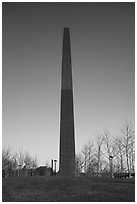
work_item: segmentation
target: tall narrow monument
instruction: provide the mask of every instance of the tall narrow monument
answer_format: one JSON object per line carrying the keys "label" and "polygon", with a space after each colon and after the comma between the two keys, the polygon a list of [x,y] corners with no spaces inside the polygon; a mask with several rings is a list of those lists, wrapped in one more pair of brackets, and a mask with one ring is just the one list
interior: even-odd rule
{"label": "tall narrow monument", "polygon": [[64,28],[63,38],[63,42],[62,63],[62,69],[61,90],[61,101],[60,122],[60,152],[59,171],[60,175],[67,176],[74,176],[75,174],[75,145],[74,126],[74,122],[73,101],[73,97],[72,76],[71,55],[69,28]]}

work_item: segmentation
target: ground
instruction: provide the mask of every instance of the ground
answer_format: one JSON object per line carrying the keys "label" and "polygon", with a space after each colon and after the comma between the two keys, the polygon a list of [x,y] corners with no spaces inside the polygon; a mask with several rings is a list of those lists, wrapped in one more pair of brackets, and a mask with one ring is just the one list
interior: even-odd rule
{"label": "ground", "polygon": [[24,177],[8,178],[4,178],[3,181],[2,196],[3,194],[2,201],[5,202],[32,202],[30,201],[37,202],[50,202],[54,201],[59,202],[87,202],[85,201],[92,202],[135,202],[135,181],[132,179],[115,179],[105,178],[83,177],[68,178],[56,176],[47,178],[43,176],[36,176],[34,177]]}

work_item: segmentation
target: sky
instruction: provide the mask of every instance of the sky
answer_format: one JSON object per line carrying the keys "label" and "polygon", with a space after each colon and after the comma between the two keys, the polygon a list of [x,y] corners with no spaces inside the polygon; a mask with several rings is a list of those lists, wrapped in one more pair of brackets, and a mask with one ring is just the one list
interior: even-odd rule
{"label": "sky", "polygon": [[3,147],[11,147],[16,151],[22,148],[38,158],[39,165],[43,165],[53,159],[59,160],[60,115],[61,79],[62,45],[64,27],[70,27],[72,67],[73,77],[73,86],[76,153],[80,152],[83,146],[89,139],[94,140],[97,134],[102,133],[107,128],[113,136],[117,135],[120,127],[125,121],[130,121],[134,126],[135,118],[135,67],[134,46],[135,42],[134,9],[134,3],[95,3],[91,2],[85,3],[46,3],[9,3],[3,3],[2,14],[2,134],[2,143]]}

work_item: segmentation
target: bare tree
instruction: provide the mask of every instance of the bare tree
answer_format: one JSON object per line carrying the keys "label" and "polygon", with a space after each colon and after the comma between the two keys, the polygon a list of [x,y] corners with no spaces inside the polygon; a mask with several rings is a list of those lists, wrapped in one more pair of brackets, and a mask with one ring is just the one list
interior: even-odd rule
{"label": "bare tree", "polygon": [[102,162],[101,161],[101,149],[103,142],[103,136],[99,134],[99,135],[96,136],[95,145],[96,143],[96,153],[95,154],[97,162],[97,176],[99,176],[100,175]]}
{"label": "bare tree", "polygon": [[14,176],[15,174],[15,170],[16,170],[18,166],[16,154],[15,155],[11,152],[11,148],[8,147],[7,150],[5,147],[2,151],[2,168],[5,173],[5,176],[12,176],[10,175]]}
{"label": "bare tree", "polygon": [[124,163],[125,157],[125,150],[122,143],[123,142],[121,137],[119,136],[115,138],[115,144],[117,148],[116,157],[117,168],[117,172],[120,172],[122,174],[124,171],[124,165],[125,161]]}
{"label": "bare tree", "polygon": [[[3,176],[13,176],[17,175],[20,176],[22,171],[21,169],[24,167],[26,168],[26,173],[27,171],[27,169],[36,169],[37,165],[38,165],[37,158],[38,157],[32,157],[29,152],[24,153],[22,149],[18,149],[20,150],[17,152],[11,152],[11,148],[4,148],[2,151],[2,162]],[[27,173],[26,174],[27,176]]]}
{"label": "bare tree", "polygon": [[18,150],[17,155],[18,167],[21,169],[23,167],[24,163],[24,154],[22,148]]}
{"label": "bare tree", "polygon": [[[82,150],[83,160],[84,172],[87,174],[91,174],[93,171],[93,166],[95,165],[94,153],[93,146],[93,142],[90,141],[90,140],[87,142],[88,143],[84,145]],[[94,162],[94,165],[93,164]]]}
{"label": "bare tree", "polygon": [[109,164],[109,171],[111,178],[113,175],[113,159],[116,155],[116,149],[115,142],[114,138],[112,138],[109,131],[107,129],[106,131],[105,129],[103,138],[104,146],[104,154],[108,160]]}
{"label": "bare tree", "polygon": [[8,148],[4,148],[2,151],[2,167],[3,169],[7,169],[9,167],[11,158],[11,149],[9,146]]}
{"label": "bare tree", "polygon": [[75,167],[76,175],[78,175],[83,172],[84,163],[83,158],[81,153],[79,153],[79,154],[75,156]]}
{"label": "bare tree", "polygon": [[93,146],[93,142],[89,141],[83,147],[81,153],[82,157],[82,161],[81,163],[81,158],[78,157],[76,158],[77,166],[80,164],[78,168],[82,168],[86,174],[90,174],[90,175],[95,173],[98,176],[101,172],[107,174],[109,173],[112,178],[114,172],[115,173],[121,173],[121,175],[124,173],[128,172],[130,177],[130,173],[134,173],[135,169],[135,136],[134,129],[131,124],[132,123],[125,123],[120,130],[120,134],[116,137],[112,137],[109,131],[105,130],[103,134],[97,135]]}
{"label": "bare tree", "polygon": [[122,144],[125,150],[126,158],[126,160],[127,170],[130,175],[132,168],[134,171],[134,160],[135,156],[134,145],[134,130],[131,124],[131,123],[126,122],[120,130],[121,132],[122,140]]}
{"label": "bare tree", "polygon": [[84,172],[86,173],[87,172],[87,168],[88,160],[87,162],[88,156],[88,146],[86,145],[84,145],[82,150],[83,160],[84,165],[83,163],[84,167]]}
{"label": "bare tree", "polygon": [[32,168],[35,169],[38,167],[38,162],[37,157],[36,155],[34,158],[33,157],[31,163],[32,161]]}
{"label": "bare tree", "polygon": [[135,172],[135,143],[134,138],[132,138],[129,151],[129,156],[130,168],[131,172]]}
{"label": "bare tree", "polygon": [[24,160],[25,166],[28,170],[29,169],[32,167],[32,158],[29,152],[26,152],[24,156]]}
{"label": "bare tree", "polygon": [[95,160],[93,158],[94,153],[93,152],[93,142],[92,142],[89,140],[87,145],[88,149],[88,174],[91,174],[92,173],[93,165],[93,159],[95,163]]}

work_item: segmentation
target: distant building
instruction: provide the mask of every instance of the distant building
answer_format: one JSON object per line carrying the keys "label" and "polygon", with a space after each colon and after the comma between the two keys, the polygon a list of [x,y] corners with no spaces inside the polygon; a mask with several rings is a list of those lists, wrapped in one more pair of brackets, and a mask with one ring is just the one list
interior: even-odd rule
{"label": "distant building", "polygon": [[50,168],[46,166],[41,166],[37,168],[36,169],[36,175],[43,176],[51,176],[51,168]]}

